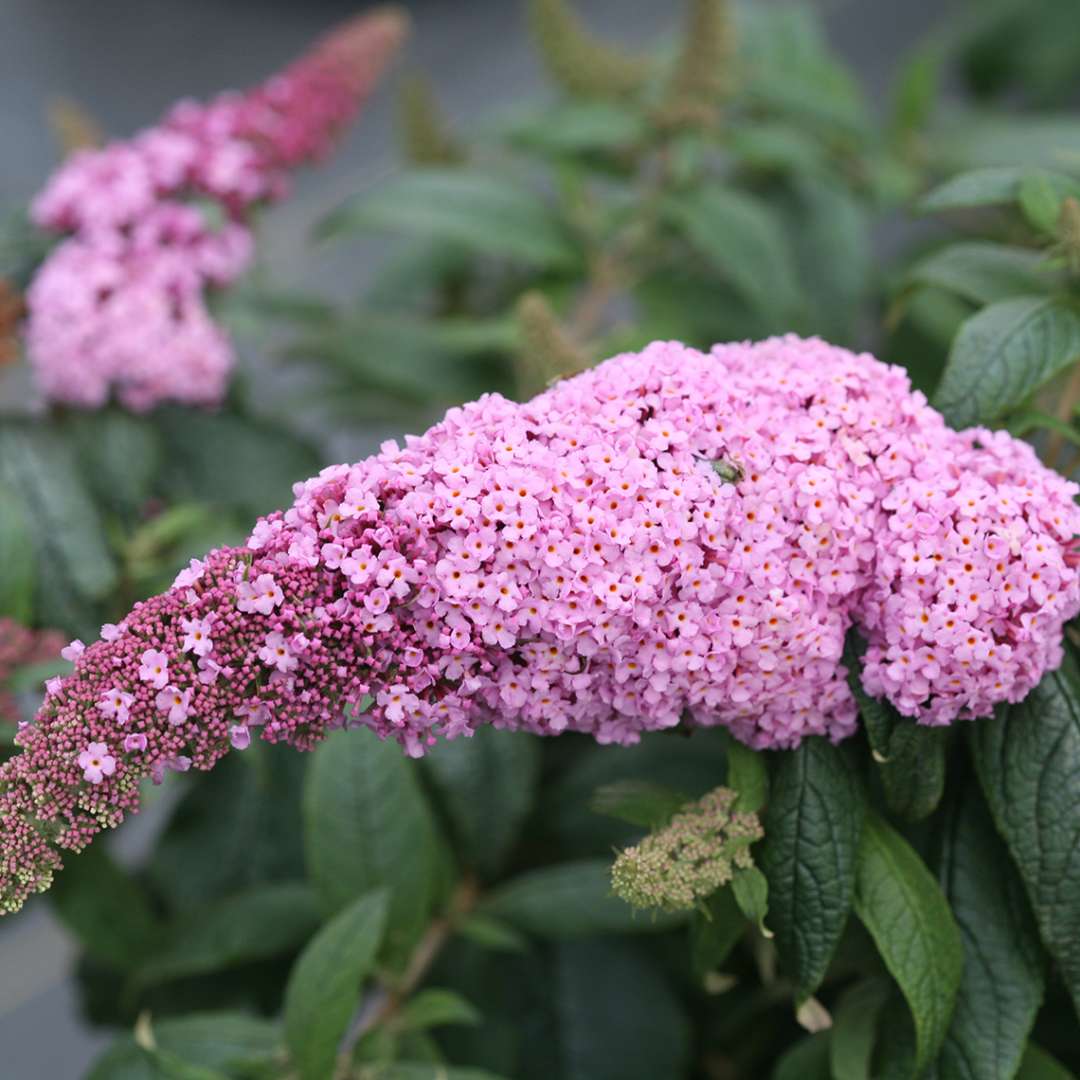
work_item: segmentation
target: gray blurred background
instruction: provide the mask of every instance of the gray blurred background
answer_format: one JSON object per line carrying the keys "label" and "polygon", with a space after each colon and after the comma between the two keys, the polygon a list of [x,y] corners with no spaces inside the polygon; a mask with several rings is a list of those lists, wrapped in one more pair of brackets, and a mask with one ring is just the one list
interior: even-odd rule
{"label": "gray blurred background", "polygon": [[[49,103],[60,96],[78,103],[112,135],[123,136],[155,121],[178,97],[206,97],[222,89],[252,85],[289,60],[326,27],[368,5],[355,0],[0,0],[0,210],[32,197],[57,162],[56,145],[45,119]],[[82,1023],[69,971],[75,949],[41,903],[32,903],[18,918],[0,923],[0,1080],[77,1080],[109,1036],[92,1032]],[[526,34],[524,0],[404,0],[414,18],[413,35],[398,69],[422,69],[434,81],[447,114],[463,130],[515,101],[545,93],[544,80]],[[312,223],[350,194],[382,180],[395,169],[393,77],[379,89],[341,149],[325,167],[301,175],[292,198],[265,215],[262,253],[277,280],[343,298],[355,293],[359,282],[372,273],[375,249],[353,244],[313,251],[305,239]],[[819,0],[834,47],[854,66],[873,105],[880,106],[901,56],[959,0]],[[632,45],[646,43],[673,30],[681,8],[675,0],[576,0],[576,6],[593,29]],[[123,831],[123,847],[132,854],[152,840],[154,808]]]}

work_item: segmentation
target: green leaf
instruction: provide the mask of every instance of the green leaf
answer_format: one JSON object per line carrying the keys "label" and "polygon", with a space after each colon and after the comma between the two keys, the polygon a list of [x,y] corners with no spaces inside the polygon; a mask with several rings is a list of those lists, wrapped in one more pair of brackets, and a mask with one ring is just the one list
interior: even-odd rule
{"label": "green leaf", "polygon": [[384,892],[373,892],[359,898],[341,911],[319,931],[297,960],[285,989],[284,1014],[285,1037],[292,1063],[302,1080],[324,1080],[331,1075],[340,1043],[359,999],[361,982],[372,969],[387,923],[387,898]]}
{"label": "green leaf", "polygon": [[134,513],[152,492],[152,485],[161,462],[160,440],[150,421],[114,407],[91,413],[75,413],[65,419],[65,426],[72,432],[84,478],[101,504],[123,512]]}
{"label": "green leaf", "polygon": [[438,1026],[461,1024],[474,1025],[479,1024],[482,1018],[477,1009],[458,993],[442,988],[426,988],[413,996],[403,1007],[400,1014],[400,1022],[405,1030],[421,1030]]}
{"label": "green leaf", "polygon": [[766,803],[769,790],[769,779],[765,755],[746,746],[732,737],[727,744],[727,770],[726,786],[739,793],[735,808],[744,812],[757,813]]}
{"label": "green leaf", "polygon": [[845,650],[848,681],[863,721],[883,785],[886,801],[891,811],[910,820],[920,820],[932,813],[939,803],[944,790],[946,767],[946,752],[949,735],[947,728],[921,726],[912,719],[901,716],[889,702],[870,697],[861,685],[859,659],[853,647]]}
{"label": "green leaf", "polygon": [[[223,1012],[197,1014],[155,1022],[150,1030],[157,1050],[190,1065],[229,1073],[241,1067],[269,1059],[277,1050],[280,1040],[276,1023],[238,1013]],[[92,1066],[85,1080],[168,1080],[155,1065],[153,1058],[129,1035],[112,1045]]]}
{"label": "green leaf", "polygon": [[991,423],[1024,402],[1039,387],[1080,358],[1080,307],[1065,299],[1030,296],[997,302],[981,310],[963,324],[956,338],[933,401],[953,427],[962,428],[980,423]]}
{"label": "green leaf", "polygon": [[694,973],[699,979],[723,965],[733,948],[746,931],[746,919],[730,888],[723,888],[705,900],[703,909],[694,913],[690,930],[691,963]]}
{"label": "green leaf", "polygon": [[499,1076],[488,1071],[479,1069],[422,1063],[397,1062],[362,1073],[363,1080],[503,1080]]}
{"label": "green leaf", "polygon": [[[1029,166],[1010,166],[988,167],[961,173],[926,194],[919,203],[919,209],[925,212],[935,212],[1011,204],[1019,201],[1022,182],[1036,171]],[[1080,196],[1080,182],[1066,175],[1044,171],[1039,174],[1059,198],[1068,195]]]}
{"label": "green leaf", "polygon": [[504,257],[544,267],[564,267],[577,262],[575,249],[557,217],[542,200],[519,181],[495,175],[459,170],[429,168],[400,174],[378,190],[355,197],[324,220],[316,232],[323,239],[369,230],[389,231],[459,244],[479,254]]}
{"label": "green leaf", "polygon": [[589,805],[593,811],[644,828],[657,828],[666,825],[680,808],[689,801],[686,795],[644,780],[628,779],[601,786],[594,793]]}
{"label": "green leaf", "polygon": [[305,844],[310,877],[325,909],[334,912],[359,895],[384,886],[390,893],[387,927],[387,941],[397,958],[406,953],[421,934],[436,895],[440,871],[439,844],[430,812],[418,782],[416,769],[394,740],[381,741],[368,730],[334,732],[315,752],[307,773],[304,795]]}
{"label": "green leaf", "polygon": [[300,790],[307,760],[290,747],[254,742],[247,752],[227,755],[209,774],[200,774],[177,806],[155,846],[148,868],[149,876],[173,912],[182,915],[215,901],[269,882],[294,881],[304,874]]}
{"label": "green leaf", "polygon": [[1029,1043],[1024,1054],[1019,1070],[1016,1074],[1015,1080],[1075,1080],[1074,1074],[1049,1054],[1034,1044]]}
{"label": "green leaf", "polygon": [[67,860],[50,893],[50,899],[56,914],[90,956],[121,970],[128,970],[141,962],[160,934],[162,929],[152,907],[150,898],[139,882],[109,856],[105,844],[98,844]]}
{"label": "green leaf", "polygon": [[1006,428],[1010,433],[1018,437],[1024,436],[1035,430],[1046,430],[1059,435],[1072,444],[1080,446],[1080,432],[1070,424],[1037,409],[1026,409],[1009,417]]}
{"label": "green leaf", "polygon": [[494,918],[474,912],[457,924],[456,929],[459,935],[486,949],[497,951],[519,952],[528,948],[528,940],[510,926]]}
{"label": "green leaf", "polygon": [[494,877],[501,869],[513,849],[525,819],[532,807],[539,778],[540,750],[534,736],[483,727],[473,735],[442,742],[424,757],[422,764],[447,811],[462,858],[486,877]]}
{"label": "green leaf", "polygon": [[947,290],[980,305],[990,304],[1020,294],[1029,295],[1047,291],[1053,279],[1040,269],[1045,259],[1043,253],[1025,248],[986,241],[966,241],[947,245],[918,261],[907,273],[904,280],[911,285],[930,286]]}
{"label": "green leaf", "polygon": [[739,43],[739,67],[743,95],[754,110],[754,120],[763,109],[832,135],[861,135],[866,125],[865,108],[855,79],[830,50],[820,16],[811,6],[799,4],[752,4],[735,7],[736,39]]}
{"label": "green leaf", "polygon": [[1018,192],[1018,200],[1021,211],[1029,224],[1038,232],[1051,236],[1055,234],[1061,210],[1062,196],[1048,175],[1041,171],[1035,171],[1023,177],[1020,182]]}
{"label": "green leaf", "polygon": [[0,425],[0,480],[17,496],[37,552],[38,616],[44,624],[61,625],[88,634],[96,630],[84,602],[101,600],[116,583],[116,571],[106,545],[98,512],[82,481],[72,449],[55,431],[12,423]]}
{"label": "green leaf", "polygon": [[765,920],[768,913],[768,881],[763,873],[754,866],[736,871],[731,883],[732,893],[742,913],[750,920],[756,924],[760,932],[767,938],[773,937],[773,933],[766,927]]}
{"label": "green leaf", "polygon": [[531,108],[509,118],[501,117],[497,123],[497,134],[522,148],[552,155],[592,153],[600,151],[617,151],[641,143],[648,132],[642,110],[621,103],[600,101],[567,101],[539,110]]}
{"label": "green leaf", "polygon": [[140,967],[136,979],[143,986],[188,976],[210,973],[292,950],[304,942],[319,925],[319,913],[314,894],[308,885],[298,882],[263,885],[192,913],[174,928],[165,944]]}
{"label": "green leaf", "polygon": [[971,743],[981,786],[999,833],[1004,839],[1026,887],[1041,935],[1080,1013],[1080,692],[1075,659],[1070,651],[1061,669],[1047,674],[1021,704],[999,707],[993,718],[980,720],[972,726]]}
{"label": "green leaf", "polygon": [[653,932],[668,929],[686,919],[680,914],[646,914],[638,912],[611,894],[610,859],[598,858],[565,863],[528,871],[497,888],[482,904],[482,913],[504,920],[525,931],[541,937],[558,939],[605,933]]}
{"label": "green leaf", "polygon": [[804,1039],[786,1051],[777,1063],[771,1075],[772,1080],[830,1080],[829,1033],[821,1032]]}
{"label": "green leaf", "polygon": [[312,447],[283,430],[280,424],[261,422],[227,413],[208,414],[195,410],[169,408],[155,415],[164,441],[166,467],[162,476],[173,499],[219,503],[239,510],[252,518],[291,503],[292,484],[314,475],[322,463]]}
{"label": "green leaf", "polygon": [[764,820],[765,837],[757,861],[769,881],[770,927],[774,931],[782,964],[796,978],[799,998],[804,1000],[819,987],[837,946],[851,908],[855,884],[855,863],[864,809],[857,778],[840,751],[823,738],[807,738],[797,749],[784,753],[774,774],[769,805]]}
{"label": "green leaf", "polygon": [[714,185],[683,193],[666,201],[663,208],[666,218],[731,284],[758,311],[779,325],[794,318],[803,303],[795,268],[795,257],[779,218],[767,204],[753,195]]}
{"label": "green leaf", "polygon": [[685,1076],[690,1062],[690,1028],[679,1001],[658,969],[636,948],[610,939],[557,944],[553,950],[551,1001],[553,1028],[544,1048],[550,1059],[532,1062],[528,1077],[557,1077],[561,1080],[655,1080]]}
{"label": "green leaf", "polygon": [[26,513],[18,497],[8,485],[0,483],[0,616],[6,616],[27,625],[32,619],[35,585],[35,556],[34,539]]}
{"label": "green leaf", "polygon": [[913,848],[883,820],[873,813],[867,815],[858,852],[855,910],[870,933],[887,968],[904,994],[914,1021],[916,1036],[915,1061],[906,1075],[919,1077],[937,1054],[948,1030],[959,988],[963,964],[963,950],[959,931],[941,890]]}
{"label": "green leaf", "polygon": [[831,1080],[873,1080],[872,1060],[879,1019],[890,993],[890,986],[883,978],[872,978],[858,982],[845,991],[835,1009],[830,1042]]}
{"label": "green leaf", "polygon": [[951,807],[944,829],[939,878],[960,930],[964,952],[964,968],[954,1016],[938,1062],[940,1080],[1009,1080],[1015,1075],[1043,996],[1045,966],[1036,928],[1021,883],[976,789],[967,789],[959,805]]}

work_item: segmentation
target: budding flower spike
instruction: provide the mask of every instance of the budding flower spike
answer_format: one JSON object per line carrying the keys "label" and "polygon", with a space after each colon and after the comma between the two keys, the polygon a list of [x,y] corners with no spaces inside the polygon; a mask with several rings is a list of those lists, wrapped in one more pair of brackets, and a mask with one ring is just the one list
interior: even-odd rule
{"label": "budding flower spike", "polygon": [[667,825],[648,834],[638,845],[625,849],[618,854],[612,868],[612,885],[614,893],[637,909],[653,908],[671,912],[692,910],[707,897],[732,880],[737,870],[752,867],[750,845],[763,837],[763,831],[755,814],[734,811],[736,791],[718,787],[697,801],[682,808]]}
{"label": "budding flower spike", "polygon": [[1062,657],[1062,624],[1080,611],[1080,578],[1067,552],[1080,529],[1075,485],[1043,466],[1029,446],[1004,432],[950,430],[899,368],[813,340],[786,337],[699,352],[672,341],[616,357],[519,405],[493,394],[449,412],[441,423],[358,464],[334,466],[296,487],[294,506],[259,521],[245,547],[218,549],[180,574],[170,591],[142,603],[90,647],[74,646],[74,674],[52,682],[36,722],[18,735],[22,752],[0,768],[0,906],[9,911],[48,885],[62,849],[78,850],[137,806],[139,782],[171,769],[206,768],[254,736],[308,750],[333,727],[364,725],[419,756],[439,737],[467,736],[483,723],[546,735],[583,731],[603,743],[634,743],[644,731],[717,723],[754,748],[787,748],[814,734],[838,741],[855,732],[857,713],[841,660],[845,634],[854,625],[867,642],[863,685],[923,724],[986,716],[998,702],[1020,700]]}
{"label": "budding flower spike", "polygon": [[403,41],[407,17],[396,8],[380,8],[342,24],[287,68],[248,92],[224,94],[206,104],[182,101],[157,125],[128,140],[76,152],[57,170],[31,207],[38,226],[65,236],[39,270],[27,293],[27,345],[38,383],[48,400],[89,409],[103,406],[112,392],[129,410],[145,411],[166,400],[193,405],[217,405],[223,399],[233,362],[232,342],[207,309],[207,291],[232,284],[250,264],[253,252],[252,211],[260,204],[281,199],[287,193],[292,169],[327,156]]}

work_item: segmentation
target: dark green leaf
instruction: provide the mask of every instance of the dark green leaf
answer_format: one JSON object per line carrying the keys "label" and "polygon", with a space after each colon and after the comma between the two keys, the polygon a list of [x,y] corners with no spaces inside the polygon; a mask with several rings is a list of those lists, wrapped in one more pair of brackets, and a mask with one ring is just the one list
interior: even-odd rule
{"label": "dark green leaf", "polygon": [[361,982],[373,967],[387,921],[387,899],[385,893],[377,892],[360,897],[342,910],[320,930],[297,960],[286,987],[284,1009],[285,1038],[293,1065],[302,1080],[326,1080],[332,1073],[340,1042],[359,999]]}
{"label": "dark green leaf", "polygon": [[678,1000],[658,970],[636,950],[617,941],[596,940],[561,944],[553,949],[552,1008],[553,1029],[545,1047],[545,1056],[529,1063],[527,1079],[557,1077],[561,1080],[657,1080],[684,1076],[689,1062],[689,1027]]}
{"label": "dark green leaf", "polygon": [[24,624],[31,622],[35,585],[35,559],[34,538],[26,512],[15,492],[5,484],[0,483],[0,616],[6,616]]}
{"label": "dark green leaf", "polygon": [[602,858],[577,861],[528,871],[496,889],[481,906],[483,913],[502,919],[530,933],[549,938],[565,938],[604,933],[650,932],[668,929],[685,919],[679,914],[654,914],[638,912],[612,894],[610,876],[611,860]]}
{"label": "dark green leaf", "polygon": [[723,965],[731,951],[746,930],[746,919],[737,902],[731,889],[725,887],[704,901],[705,910],[694,912],[690,933],[691,958],[693,971],[699,979]]}
{"label": "dark green leaf", "polygon": [[1080,1012],[1080,698],[1075,661],[1070,652],[1062,668],[1047,675],[1022,703],[1000,708],[993,718],[980,720],[972,728],[972,746],[981,785],[996,824],[1023,878],[1042,938]]}
{"label": "dark green leaf", "polygon": [[1047,291],[1053,279],[1039,268],[1045,255],[1030,249],[985,241],[964,241],[941,248],[918,262],[909,271],[905,279],[911,284],[946,289],[979,305],[991,304],[1020,294],[1029,295]]}
{"label": "dark green leaf", "polygon": [[355,197],[324,220],[317,231],[323,239],[369,230],[389,231],[457,243],[481,254],[501,256],[547,267],[570,266],[577,260],[574,249],[559,220],[541,199],[517,180],[463,170],[426,169],[403,173],[378,190]]}
{"label": "dark green leaf", "polygon": [[900,986],[913,1016],[916,1034],[914,1061],[907,1075],[918,1077],[937,1054],[948,1030],[959,987],[963,964],[963,950],[959,931],[942,892],[917,854],[900,835],[875,814],[867,814],[859,847],[855,901],[856,912],[871,934],[889,972]]}
{"label": "dark green leaf", "polygon": [[182,977],[214,972],[292,950],[304,942],[320,923],[314,894],[308,885],[298,882],[266,885],[225,899],[191,914],[172,931],[163,947],[150,957],[136,975],[140,984],[147,985]]}
{"label": "dark green leaf", "polygon": [[[190,1065],[229,1072],[242,1066],[269,1059],[279,1047],[278,1029],[272,1022],[236,1013],[200,1013],[156,1022],[151,1029],[154,1044],[159,1050]],[[85,1080],[164,1080],[152,1057],[129,1036],[115,1042],[91,1068]]]}
{"label": "dark green leaf", "polygon": [[533,736],[485,727],[477,731],[472,737],[443,741],[423,758],[423,766],[440,796],[449,816],[463,859],[487,877],[496,875],[512,851],[522,825],[532,806],[539,777],[539,748]]}
{"label": "dark green leaf", "polygon": [[913,719],[901,716],[888,701],[871,698],[861,685],[859,659],[853,647],[848,647],[845,652],[848,680],[865,726],[890,810],[910,820],[919,820],[929,815],[939,804],[944,790],[948,728],[919,726]]}
{"label": "dark green leaf", "polygon": [[390,891],[387,941],[398,957],[408,950],[421,933],[435,898],[439,874],[438,837],[414,767],[394,740],[381,741],[368,730],[336,732],[316,750],[308,770],[304,796],[306,853],[311,879],[326,910],[336,911],[358,895],[383,886]]}
{"label": "dark green leaf", "polygon": [[1033,1044],[1029,1044],[1024,1054],[1020,1068],[1016,1075],[1016,1080],[1075,1080],[1074,1074],[1044,1050]]}
{"label": "dark green leaf", "polygon": [[499,1076],[485,1070],[461,1067],[420,1063],[398,1062],[393,1064],[377,1067],[362,1074],[362,1080],[503,1080]]}
{"label": "dark green leaf", "polygon": [[863,813],[863,802],[856,775],[839,750],[823,738],[807,738],[798,749],[784,753],[774,774],[769,806],[764,821],[765,838],[757,861],[769,881],[770,927],[774,931],[782,963],[797,981],[799,998],[806,998],[818,988],[837,946],[851,908],[855,882],[855,864]]}
{"label": "dark green leaf", "polygon": [[284,431],[280,424],[263,423],[230,414],[205,414],[195,410],[167,409],[158,414],[159,429],[163,436],[166,452],[165,480],[173,498],[217,503],[239,509],[252,518],[291,503],[291,485],[316,473],[321,463],[313,448]]}
{"label": "dark green leaf", "polygon": [[143,960],[162,930],[154,913],[147,893],[129,873],[110,858],[104,844],[98,844],[66,860],[63,872],[58,875],[50,894],[54,911],[90,955],[122,970],[130,969]]}
{"label": "dark green leaf", "polygon": [[675,813],[689,801],[685,795],[649,781],[628,779],[601,786],[593,795],[590,805],[595,812],[645,828],[656,828],[667,824]]}
{"label": "dark green leaf", "polygon": [[1020,405],[1045,382],[1080,358],[1080,308],[1066,299],[1029,296],[992,303],[965,322],[956,338],[933,401],[954,428],[992,422]]}
{"label": "dark green leaf", "polygon": [[481,1020],[480,1012],[458,993],[442,988],[426,988],[413,996],[402,1008],[400,1018],[402,1026],[409,1030],[456,1024],[478,1024]]}
{"label": "dark green leaf", "polygon": [[964,949],[964,970],[954,1015],[938,1064],[940,1080],[1009,1080],[1015,1075],[1044,993],[1044,963],[1037,932],[1021,883],[975,788],[965,792],[961,804],[951,808],[944,830],[939,878],[959,927]]}
{"label": "dark green leaf", "polygon": [[830,1042],[830,1059],[832,1080],[873,1080],[872,1059],[879,1018],[890,992],[889,984],[884,979],[872,978],[858,982],[845,991],[835,1010]]}
{"label": "dark green leaf", "polygon": [[[934,212],[1009,204],[1019,201],[1021,183],[1035,171],[1029,166],[1016,166],[1008,165],[977,169],[957,175],[925,195],[918,205],[925,212]],[[1042,176],[1059,197],[1067,195],[1080,196],[1080,182],[1062,174],[1043,172]]]}
{"label": "dark green leaf", "polygon": [[757,310],[779,324],[793,319],[803,303],[795,270],[795,257],[779,218],[765,202],[747,193],[714,185],[683,193],[664,204],[665,216],[686,238],[732,285]]}
{"label": "dark green leaf", "polygon": [[518,952],[528,948],[528,942],[519,932],[508,925],[494,918],[475,912],[458,923],[456,928],[459,935],[488,950]]}
{"label": "dark green leaf", "polygon": [[822,1032],[804,1039],[785,1052],[778,1062],[772,1073],[772,1080],[830,1080],[829,1033]]}
{"label": "dark green leaf", "polygon": [[246,752],[227,755],[209,774],[199,775],[173,813],[163,835],[158,839],[148,868],[149,875],[173,911],[181,915],[219,899],[254,888],[263,883],[296,880],[304,873],[300,793],[306,760],[289,747],[254,742]]}

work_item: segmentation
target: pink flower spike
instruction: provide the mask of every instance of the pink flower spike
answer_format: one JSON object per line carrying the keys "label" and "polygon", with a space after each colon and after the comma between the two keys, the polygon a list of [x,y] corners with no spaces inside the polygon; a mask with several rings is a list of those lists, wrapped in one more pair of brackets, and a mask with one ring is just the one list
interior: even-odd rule
{"label": "pink flower spike", "polygon": [[273,632],[267,635],[264,646],[259,652],[258,656],[265,664],[275,667],[279,672],[286,673],[296,668],[299,663],[282,634],[278,632]]}

